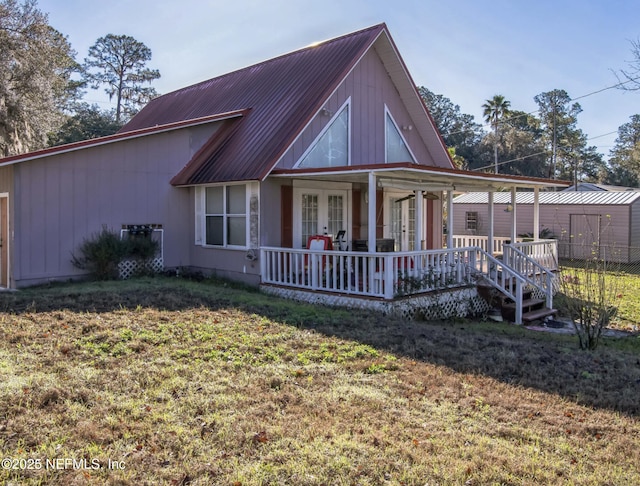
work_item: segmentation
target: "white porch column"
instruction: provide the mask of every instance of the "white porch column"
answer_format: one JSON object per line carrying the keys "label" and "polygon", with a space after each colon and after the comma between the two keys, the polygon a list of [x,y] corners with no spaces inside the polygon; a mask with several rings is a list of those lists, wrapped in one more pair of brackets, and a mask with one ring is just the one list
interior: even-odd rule
{"label": "white porch column", "polygon": [[511,203],[512,207],[511,220],[511,244],[516,243],[517,233],[516,223],[517,221],[517,214],[516,193],[516,189],[514,186],[511,190]]}
{"label": "white porch column", "polygon": [[494,194],[491,190],[488,194],[488,215],[487,244],[487,252],[492,256],[494,256],[494,218]]}
{"label": "white porch column", "polygon": [[415,229],[415,238],[414,251],[422,250],[422,240],[424,224],[423,217],[423,209],[424,205],[423,192],[422,190],[416,190],[415,193],[415,220],[416,224]]}
{"label": "white porch column", "polygon": [[376,251],[376,178],[374,172],[369,172],[368,177],[368,239],[368,252],[372,253]]}
{"label": "white porch column", "polygon": [[453,209],[453,190],[447,190],[447,248],[452,249],[453,247],[453,220],[454,222],[453,214],[454,210]]}
{"label": "white porch column", "polygon": [[539,188],[535,186],[534,190],[533,221],[533,237],[534,241],[538,241],[540,238],[540,232],[539,209]]}

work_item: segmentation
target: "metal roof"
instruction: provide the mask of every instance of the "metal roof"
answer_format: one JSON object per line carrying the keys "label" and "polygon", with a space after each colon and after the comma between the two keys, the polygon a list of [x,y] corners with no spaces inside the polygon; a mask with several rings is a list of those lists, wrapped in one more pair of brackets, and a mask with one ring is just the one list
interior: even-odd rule
{"label": "metal roof", "polygon": [[242,111],[234,111],[236,112],[221,113],[200,118],[179,121],[160,125],[160,124],[136,130],[121,132],[111,135],[55,146],[35,151],[3,158],[0,158],[0,166],[5,165],[10,165],[51,156],[118,142],[146,136],[185,128],[209,123],[218,122],[237,117],[242,115]]}
{"label": "metal roof", "polygon": [[265,178],[301,130],[326,101],[353,67],[386,29],[384,23],[310,47],[309,47],[155,98],[121,129],[119,133],[229,111],[248,110],[224,143],[219,143],[213,153],[204,152],[190,162],[190,174],[179,174],[173,183],[178,185],[241,180],[260,180]]}
{"label": "metal roof", "polygon": [[[539,192],[539,204],[544,205],[627,205],[632,203],[640,198],[640,192],[636,191],[562,191],[558,192]],[[485,192],[473,192],[460,195],[454,198],[454,203],[459,204],[488,204],[488,194]],[[534,192],[518,192],[516,195],[516,204],[534,204]],[[494,192],[494,204],[511,204],[511,192]]]}

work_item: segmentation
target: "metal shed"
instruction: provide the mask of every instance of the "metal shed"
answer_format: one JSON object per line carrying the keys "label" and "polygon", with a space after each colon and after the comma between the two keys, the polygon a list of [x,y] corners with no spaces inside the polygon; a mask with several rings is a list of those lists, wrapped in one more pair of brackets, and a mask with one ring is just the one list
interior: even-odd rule
{"label": "metal shed", "polygon": [[[559,257],[564,258],[584,259],[596,256],[624,263],[640,261],[640,191],[563,191],[559,192],[543,192],[539,193],[540,230],[559,240]],[[488,193],[465,193],[454,198],[455,207],[452,231],[454,235],[486,235],[488,219]],[[495,192],[494,197],[494,233],[496,237],[512,235],[510,212],[514,205],[509,192]],[[533,232],[534,192],[518,192],[515,203],[517,209],[516,234],[524,236]]]}

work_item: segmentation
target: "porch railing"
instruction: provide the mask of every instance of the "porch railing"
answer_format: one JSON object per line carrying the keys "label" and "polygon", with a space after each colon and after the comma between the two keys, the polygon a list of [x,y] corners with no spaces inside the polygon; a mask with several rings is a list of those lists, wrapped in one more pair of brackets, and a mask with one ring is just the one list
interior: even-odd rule
{"label": "porch railing", "polygon": [[476,249],[472,248],[380,253],[333,251],[264,247],[261,250],[261,274],[263,283],[287,286],[309,290],[316,290],[390,299],[400,296],[469,284],[474,280],[471,263],[476,261]]}
{"label": "porch railing", "polygon": [[522,300],[524,285],[533,283],[547,289],[551,289],[553,276],[551,271],[512,245],[503,245],[506,258],[502,260],[494,257],[480,247],[474,247],[406,252],[377,253],[315,250],[266,247],[261,248],[260,262],[262,283],[278,285],[299,289],[382,298],[390,300],[397,297],[472,284],[482,279],[516,302],[516,323],[522,323]]}
{"label": "porch railing", "polygon": [[520,248],[515,245],[504,245],[504,251],[503,260],[506,265],[514,270],[525,279],[526,283],[530,286],[537,289],[545,298],[547,307],[551,309],[553,305],[554,286],[555,276],[553,271],[540,263],[540,260],[552,262],[550,258],[535,258],[524,253]]}
{"label": "porch railing", "polygon": [[[488,242],[488,236],[470,235],[452,235],[454,248],[478,247],[489,253]],[[511,237],[493,237],[493,255],[503,253],[503,245],[511,242]],[[522,239],[518,237],[517,241],[521,241]]]}
{"label": "porch railing", "polygon": [[554,239],[544,239],[546,240],[526,241],[518,242],[511,245],[514,248],[527,256],[548,270],[554,271],[558,270],[558,241]]}

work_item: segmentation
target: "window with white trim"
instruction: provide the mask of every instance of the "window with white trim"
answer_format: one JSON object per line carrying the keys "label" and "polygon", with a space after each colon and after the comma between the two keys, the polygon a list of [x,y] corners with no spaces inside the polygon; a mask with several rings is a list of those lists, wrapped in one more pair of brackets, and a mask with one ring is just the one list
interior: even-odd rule
{"label": "window with white trim", "polygon": [[415,163],[415,159],[408,147],[405,140],[392,117],[390,113],[386,111],[386,163],[403,162],[411,162]]}
{"label": "window with white trim", "polygon": [[337,113],[327,124],[327,125],[305,153],[303,155],[297,165],[298,168],[313,168],[349,166],[349,106],[350,100],[347,100]]}
{"label": "window with white trim", "polygon": [[196,241],[205,246],[238,247],[247,247],[247,188],[245,184],[216,186],[201,188],[197,194],[196,204],[204,210],[200,211],[203,224],[196,225],[196,231],[202,233],[196,235]]}

